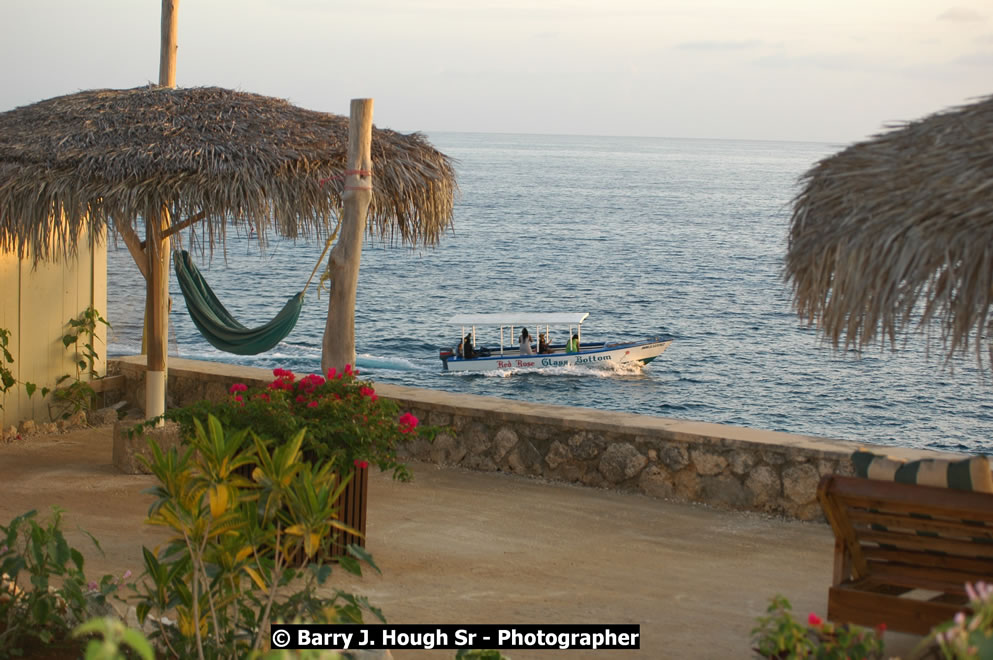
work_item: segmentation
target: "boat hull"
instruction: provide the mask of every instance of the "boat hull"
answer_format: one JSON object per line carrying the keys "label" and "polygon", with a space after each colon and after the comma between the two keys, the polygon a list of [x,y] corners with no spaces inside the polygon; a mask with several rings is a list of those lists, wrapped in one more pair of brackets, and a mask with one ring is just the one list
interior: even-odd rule
{"label": "boat hull", "polygon": [[636,363],[647,364],[660,355],[671,345],[672,341],[655,338],[645,341],[620,344],[598,344],[595,348],[582,350],[576,353],[555,352],[547,354],[521,355],[507,351],[502,355],[496,354],[486,357],[480,357],[466,360],[455,356],[448,357],[443,353],[442,361],[447,370],[457,372],[475,372],[501,370],[532,369],[540,369],[577,366],[606,366]]}

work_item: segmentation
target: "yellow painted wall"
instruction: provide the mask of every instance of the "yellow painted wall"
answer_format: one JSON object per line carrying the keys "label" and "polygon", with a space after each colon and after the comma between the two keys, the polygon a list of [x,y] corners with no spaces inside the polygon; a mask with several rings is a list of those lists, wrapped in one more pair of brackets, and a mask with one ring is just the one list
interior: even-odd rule
{"label": "yellow painted wall", "polygon": [[[0,252],[0,327],[11,332],[8,348],[14,359],[13,364],[7,365],[19,382],[4,395],[0,395],[0,429],[6,429],[28,418],[42,423],[51,421],[49,406],[51,393],[44,400],[41,395],[41,387],[53,388],[60,375],[77,375],[72,349],[65,348],[61,340],[68,330],[68,322],[92,306],[106,319],[107,287],[106,266],[107,258],[105,233],[90,240],[81,239],[76,258],[68,260],[59,259],[35,263],[31,254],[20,260],[15,254]],[[101,324],[93,345],[101,360],[96,364],[98,374],[106,373],[106,327]],[[32,397],[28,397],[23,382],[35,383],[39,388]]]}

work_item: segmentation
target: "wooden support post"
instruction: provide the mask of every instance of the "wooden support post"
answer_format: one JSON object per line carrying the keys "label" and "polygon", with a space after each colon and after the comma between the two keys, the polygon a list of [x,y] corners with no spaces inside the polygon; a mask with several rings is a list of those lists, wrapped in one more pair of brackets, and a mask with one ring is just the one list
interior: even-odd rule
{"label": "wooden support post", "polygon": [[329,256],[330,288],[328,313],[322,346],[322,371],[326,373],[331,366],[340,371],[348,364],[355,365],[355,335],[354,328],[355,304],[363,237],[365,232],[367,212],[372,199],[372,171],[371,150],[373,99],[353,99],[350,106],[349,139],[343,198],[343,214],[339,237]]}
{"label": "wooden support post", "polygon": [[146,219],[148,267],[147,294],[146,293],[147,331],[145,414],[148,419],[161,415],[165,410],[167,359],[170,238],[161,236],[169,226],[169,213],[167,208],[163,205],[159,217]]}
{"label": "wooden support post", "polygon": [[[146,286],[146,310],[144,340],[146,357],[145,402],[145,414],[148,419],[162,415],[165,410],[168,339],[170,238],[163,233],[169,229],[170,221],[168,208],[163,204],[158,217],[146,218],[146,241],[144,252],[147,259]],[[178,21],[178,0],[162,0],[159,86],[175,88]],[[141,246],[133,248],[129,242],[129,249],[136,258]]]}
{"label": "wooden support post", "polygon": [[178,8],[179,0],[162,0],[161,26],[160,67],[159,86],[174,88],[176,83],[176,59],[178,47],[177,37],[178,29]]}

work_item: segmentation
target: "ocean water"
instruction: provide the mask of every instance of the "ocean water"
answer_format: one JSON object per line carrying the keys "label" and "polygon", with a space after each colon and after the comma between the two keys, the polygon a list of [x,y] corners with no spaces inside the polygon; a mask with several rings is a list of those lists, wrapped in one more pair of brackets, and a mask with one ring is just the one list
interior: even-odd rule
{"label": "ocean water", "polygon": [[[968,355],[946,365],[941,351],[926,351],[923,336],[907,335],[894,350],[877,347],[861,354],[834,351],[791,311],[789,292],[781,277],[790,205],[800,174],[840,146],[816,143],[440,133],[429,135],[434,145],[456,160],[460,190],[453,229],[436,248],[414,249],[365,240],[356,307],[357,364],[364,378],[402,385],[760,428],[865,442],[981,452],[988,451],[993,418],[990,380]],[[459,342],[461,328],[445,323],[454,313],[513,311],[589,311],[583,338],[619,340],[668,334],[675,342],[650,366],[615,371],[594,368],[462,375],[443,372],[437,349]],[[233,314],[249,327],[266,322],[305,283],[323,247],[315,241],[273,241],[262,251],[254,238],[231,230],[225,250],[196,257],[211,286]],[[174,278],[170,352],[181,357],[318,372],[328,299],[310,290],[296,330],[270,353],[247,358],[220,353],[199,337]],[[117,355],[139,352],[144,284],[125,247],[109,247],[107,317],[113,325],[107,353]]]}

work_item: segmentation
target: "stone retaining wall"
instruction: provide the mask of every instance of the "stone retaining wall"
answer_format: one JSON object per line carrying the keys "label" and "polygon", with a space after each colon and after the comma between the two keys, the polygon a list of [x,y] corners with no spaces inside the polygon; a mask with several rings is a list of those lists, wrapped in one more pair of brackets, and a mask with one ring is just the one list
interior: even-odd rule
{"label": "stone retaining wall", "polygon": [[[418,438],[403,449],[410,459],[483,471],[502,471],[565,482],[641,493],[660,498],[704,503],[724,508],[759,511],[805,520],[821,519],[815,491],[820,477],[830,473],[852,474],[848,457],[859,446],[851,442],[708,423],[570,407],[528,403],[492,397],[453,393],[376,383],[378,395],[394,400],[426,423],[451,429],[430,442]],[[263,384],[272,381],[272,374],[264,369],[169,357],[168,407],[185,405],[203,398],[221,400],[232,383]],[[132,405],[141,408],[144,402],[144,356],[112,359],[108,371],[126,376],[126,393]],[[947,453],[880,446],[878,450],[901,458],[950,457]]]}

